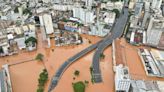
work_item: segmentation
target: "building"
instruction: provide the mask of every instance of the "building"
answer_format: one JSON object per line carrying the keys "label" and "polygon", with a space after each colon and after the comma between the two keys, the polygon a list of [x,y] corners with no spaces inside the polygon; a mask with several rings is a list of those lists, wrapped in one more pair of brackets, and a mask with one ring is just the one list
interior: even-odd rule
{"label": "building", "polygon": [[8,66],[9,65],[3,65],[1,70],[0,71],[0,92],[12,92],[12,87],[10,77]]}
{"label": "building", "polygon": [[162,2],[162,0],[152,0],[152,8],[155,9],[160,9]]}
{"label": "building", "polygon": [[40,24],[44,26],[46,33],[47,34],[52,34],[54,31],[53,26],[52,19],[51,15],[47,14],[46,14],[39,16]]}
{"label": "building", "polygon": [[17,43],[19,49],[21,50],[26,48],[25,39],[25,37],[19,37],[21,38],[16,38],[15,40]]}
{"label": "building", "polygon": [[44,4],[45,3],[51,3],[51,0],[42,0]]}
{"label": "building", "polygon": [[162,34],[164,31],[164,18],[162,17],[156,16],[152,16],[151,15],[150,20],[147,30],[147,44],[154,47],[157,47],[160,42],[160,37],[161,39]]}
{"label": "building", "polygon": [[93,4],[94,0],[85,0],[85,3],[86,7],[91,7]]}
{"label": "building", "polygon": [[86,9],[80,8],[73,8],[73,17],[78,18],[83,22],[81,23],[87,24],[94,23],[94,20],[96,16],[95,17],[94,12]]}
{"label": "building", "polygon": [[148,76],[161,77],[163,78],[164,76],[164,72],[163,67],[164,69],[164,65],[163,60],[161,63],[161,60],[157,59],[157,57],[158,55],[156,54],[160,52],[152,50],[150,51],[146,49],[139,49],[138,52],[139,50],[139,55],[143,64],[145,71]]}
{"label": "building", "polygon": [[[26,46],[25,42],[29,37],[33,37],[36,38],[35,27],[35,25],[28,24],[28,25],[21,26],[11,25],[13,26],[8,26],[8,28],[2,29],[0,31],[0,43],[1,41],[0,48],[0,56],[11,55],[18,53],[18,50],[26,49],[27,48],[27,44]],[[33,48],[33,50],[35,49],[37,48]]]}
{"label": "building", "polygon": [[142,23],[142,27],[145,28],[147,27],[148,18],[150,17],[150,12],[149,14],[150,8],[150,2],[145,1],[144,7],[144,11],[145,11]]}
{"label": "building", "polygon": [[129,92],[131,83],[131,79],[130,79],[128,67],[124,67],[124,66],[120,64],[121,65],[116,66],[115,69],[116,70],[115,75],[115,92]]}
{"label": "building", "polygon": [[101,5],[102,10],[104,8],[109,10],[118,9],[120,12],[122,10],[124,3],[125,2],[121,2],[121,0],[117,2],[113,2],[109,1],[105,4],[106,3],[103,3]]}
{"label": "building", "polygon": [[73,10],[74,6],[72,5],[64,5],[54,4],[53,7],[54,10],[62,11]]}
{"label": "building", "polygon": [[107,24],[113,25],[115,21],[116,15],[116,13],[112,12],[106,12],[103,14],[104,22]]}

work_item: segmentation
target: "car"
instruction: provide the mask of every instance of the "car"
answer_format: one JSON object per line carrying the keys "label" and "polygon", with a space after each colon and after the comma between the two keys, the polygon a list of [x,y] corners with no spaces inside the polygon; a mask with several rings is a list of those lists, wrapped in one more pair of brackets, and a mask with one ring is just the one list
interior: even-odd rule
{"label": "car", "polygon": [[128,8],[128,5],[123,6],[126,8]]}

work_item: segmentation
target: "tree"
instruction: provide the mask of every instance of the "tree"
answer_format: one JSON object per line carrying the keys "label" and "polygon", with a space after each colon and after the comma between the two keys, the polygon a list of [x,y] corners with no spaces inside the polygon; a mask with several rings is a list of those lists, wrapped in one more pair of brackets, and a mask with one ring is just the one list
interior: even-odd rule
{"label": "tree", "polygon": [[44,88],[43,87],[39,87],[37,90],[37,92],[44,92]]}
{"label": "tree", "polygon": [[85,84],[89,84],[89,81],[85,80],[84,82]]}
{"label": "tree", "polygon": [[80,73],[77,69],[74,73],[75,76],[79,76]]}
{"label": "tree", "polygon": [[42,69],[44,70],[40,73],[38,81],[39,85],[38,84],[39,88],[39,89],[44,87],[44,86],[48,79],[48,73],[46,69]]}
{"label": "tree", "polygon": [[116,13],[116,17],[117,19],[120,15],[120,11],[118,9],[114,9],[111,11]]}
{"label": "tree", "polygon": [[80,82],[73,83],[74,92],[85,92],[85,85],[82,81],[78,81]]}
{"label": "tree", "polygon": [[32,15],[32,13],[27,7],[23,12],[23,14],[28,15],[26,14]]}
{"label": "tree", "polygon": [[0,47],[0,53],[4,53],[4,51],[2,47]]}
{"label": "tree", "polygon": [[26,46],[29,42],[32,42],[32,44],[36,44],[37,43],[37,39],[34,37],[29,37],[29,38],[25,40],[25,42]]}
{"label": "tree", "polygon": [[18,13],[19,12],[18,7],[17,5],[14,10],[15,13]]}
{"label": "tree", "polygon": [[100,55],[101,60],[102,59],[106,58],[105,57],[105,56],[102,52]]}
{"label": "tree", "polygon": [[94,83],[94,79],[93,72],[93,67],[91,65],[90,70],[91,78],[91,82]]}
{"label": "tree", "polygon": [[35,57],[36,60],[43,61],[44,55],[42,53],[38,53],[40,54],[37,54],[36,59]]}
{"label": "tree", "polygon": [[65,18],[61,19],[65,22],[68,22],[69,20]]}
{"label": "tree", "polygon": [[90,71],[93,71],[93,67],[90,67]]}
{"label": "tree", "polygon": [[89,39],[89,44],[91,44],[92,43]]}
{"label": "tree", "polygon": [[111,2],[116,2],[121,0],[111,0]]}

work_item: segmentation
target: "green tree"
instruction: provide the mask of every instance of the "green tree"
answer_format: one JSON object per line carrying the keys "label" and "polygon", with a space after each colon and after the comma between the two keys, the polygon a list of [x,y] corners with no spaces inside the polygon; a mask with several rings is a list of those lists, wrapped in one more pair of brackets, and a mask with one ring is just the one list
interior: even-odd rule
{"label": "green tree", "polygon": [[120,15],[120,11],[118,9],[114,9],[111,11],[116,13],[116,17],[117,19]]}
{"label": "green tree", "polygon": [[90,71],[93,71],[93,67],[90,67]]}
{"label": "green tree", "polygon": [[89,84],[89,81],[85,80],[84,82],[85,84]]}
{"label": "green tree", "polygon": [[80,72],[77,70],[75,70],[74,74],[75,76],[79,76]]}
{"label": "green tree", "polygon": [[44,70],[41,72],[39,76],[38,83],[39,83],[38,86],[37,92],[44,92],[44,86],[48,79],[48,73],[46,69],[42,69]]}
{"label": "green tree", "polygon": [[35,59],[36,60],[43,61],[44,55],[42,53],[38,53]]}
{"label": "green tree", "polygon": [[0,47],[0,53],[4,53],[4,51],[2,47]]}
{"label": "green tree", "polygon": [[18,13],[19,12],[18,7],[17,5],[14,10],[15,13]]}
{"label": "green tree", "polygon": [[121,0],[111,0],[111,2],[116,2]]}
{"label": "green tree", "polygon": [[102,59],[106,58],[105,57],[105,56],[102,52],[100,55],[101,60]]}
{"label": "green tree", "polygon": [[32,15],[32,12],[27,8],[23,10],[23,14],[28,15],[26,14]]}
{"label": "green tree", "polygon": [[47,69],[45,72],[44,70],[40,73],[38,81],[39,83],[40,88],[41,87],[44,86],[44,85],[48,79],[48,74]]}
{"label": "green tree", "polygon": [[85,92],[85,85],[82,81],[78,81],[80,82],[73,83],[74,92]]}
{"label": "green tree", "polygon": [[29,37],[29,38],[25,40],[25,42],[26,46],[29,42],[32,42],[32,44],[36,44],[37,43],[37,39],[34,37]]}
{"label": "green tree", "polygon": [[44,88],[43,87],[39,87],[37,90],[37,92],[44,92]]}

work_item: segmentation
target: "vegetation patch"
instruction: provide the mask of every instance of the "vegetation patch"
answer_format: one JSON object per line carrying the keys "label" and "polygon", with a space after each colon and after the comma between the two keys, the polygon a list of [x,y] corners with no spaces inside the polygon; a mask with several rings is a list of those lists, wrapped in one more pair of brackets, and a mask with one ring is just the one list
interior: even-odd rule
{"label": "vegetation patch", "polygon": [[44,55],[41,53],[39,53],[39,55],[38,53],[35,59],[35,60],[42,61],[43,61]]}
{"label": "vegetation patch", "polygon": [[94,83],[94,79],[93,72],[93,67],[90,67],[91,80],[92,83]]}
{"label": "vegetation patch", "polygon": [[100,59],[104,59],[105,57],[105,56],[102,52],[100,55]]}
{"label": "vegetation patch", "polygon": [[37,92],[44,92],[44,88],[46,81],[47,83],[48,77],[48,73],[46,69],[42,69],[44,70],[40,73],[38,81],[38,87]]}
{"label": "vegetation patch", "polygon": [[114,9],[111,11],[116,13],[116,17],[117,19],[120,15],[120,11],[118,9]]}
{"label": "vegetation patch", "polygon": [[79,76],[80,72],[81,71],[75,70],[74,74],[75,76]]}
{"label": "vegetation patch", "polygon": [[73,83],[73,86],[74,92],[85,92],[85,85],[82,81],[78,81],[80,82]]}
{"label": "vegetation patch", "polygon": [[29,37],[29,38],[25,40],[25,44],[27,45],[28,43],[32,42],[32,44],[36,44],[37,43],[37,39],[34,37]]}

